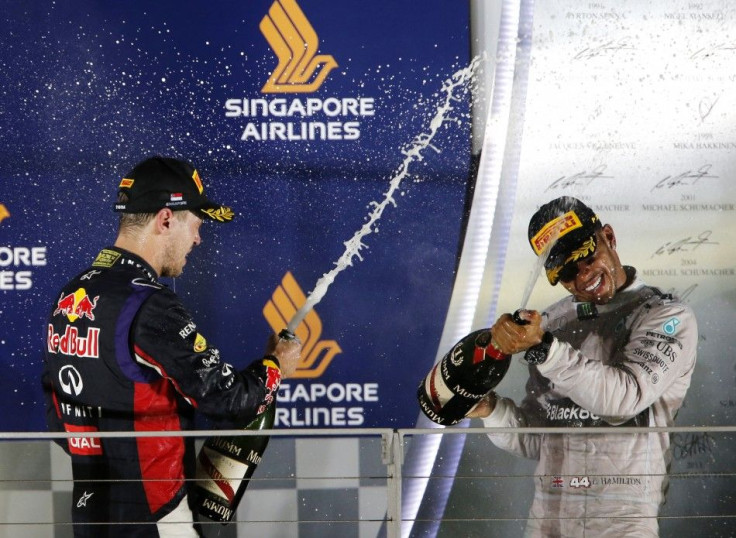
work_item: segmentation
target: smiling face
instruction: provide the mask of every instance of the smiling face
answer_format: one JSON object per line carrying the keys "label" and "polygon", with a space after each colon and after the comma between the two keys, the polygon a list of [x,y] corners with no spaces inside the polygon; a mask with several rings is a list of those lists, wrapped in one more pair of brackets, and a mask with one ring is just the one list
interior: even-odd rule
{"label": "smiling face", "polygon": [[602,305],[609,302],[626,282],[626,274],[615,249],[616,243],[615,235],[610,225],[604,225],[596,234],[598,244],[595,253],[577,262],[577,274],[567,276],[560,279],[562,286],[580,302],[591,302]]}

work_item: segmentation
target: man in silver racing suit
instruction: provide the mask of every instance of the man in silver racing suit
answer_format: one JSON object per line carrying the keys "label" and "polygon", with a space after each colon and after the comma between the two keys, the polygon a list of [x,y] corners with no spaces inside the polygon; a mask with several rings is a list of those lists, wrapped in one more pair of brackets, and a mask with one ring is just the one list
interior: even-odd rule
{"label": "man in silver racing suit", "polygon": [[[520,313],[529,324],[518,324],[507,314],[502,315],[491,329],[496,346],[509,354],[527,350],[525,357],[530,364],[525,398],[520,405],[491,393],[467,415],[482,418],[485,427],[543,427],[672,426],[687,391],[696,361],[697,323],[690,307],[646,284],[638,277],[634,268],[622,265],[616,252],[616,237],[610,225],[602,225],[594,211],[575,198],[561,197],[541,207],[529,223],[529,240],[538,256],[551,244],[545,267],[551,285],[561,283],[572,295],[553,304],[542,313],[527,311]],[[664,499],[669,461],[669,435],[665,433],[621,434],[614,430],[609,434],[489,434],[493,444],[512,453],[538,460],[535,493],[527,524],[526,537],[658,537],[657,511]]]}

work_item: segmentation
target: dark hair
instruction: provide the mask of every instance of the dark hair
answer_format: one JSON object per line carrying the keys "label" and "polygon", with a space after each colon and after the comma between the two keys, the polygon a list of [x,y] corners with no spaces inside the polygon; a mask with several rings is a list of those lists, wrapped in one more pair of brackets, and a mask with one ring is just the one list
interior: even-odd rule
{"label": "dark hair", "polygon": [[[149,221],[155,217],[156,213],[120,213],[119,222],[119,229],[122,230],[139,229],[145,226]],[[128,199],[127,193],[119,192],[117,199],[118,203],[127,203]]]}

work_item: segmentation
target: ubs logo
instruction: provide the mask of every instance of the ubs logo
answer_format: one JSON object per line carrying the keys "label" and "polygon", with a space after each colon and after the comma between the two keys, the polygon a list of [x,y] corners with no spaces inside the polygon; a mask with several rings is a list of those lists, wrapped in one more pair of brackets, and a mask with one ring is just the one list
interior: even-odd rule
{"label": "ubs logo", "polygon": [[[315,310],[311,310],[306,315],[304,319],[295,330],[295,334],[302,342],[302,354],[296,371],[291,377],[298,378],[315,378],[321,376],[336,354],[342,351],[337,342],[333,340],[320,340],[322,329],[322,322]],[[263,308],[263,314],[274,332],[278,332],[288,325],[288,322],[306,302],[306,296],[301,288],[291,273],[287,272],[281,283],[274,292],[271,298]]]}
{"label": "ubs logo", "polygon": [[319,88],[331,70],[338,66],[332,55],[317,54],[319,42],[316,32],[295,0],[276,0],[258,26],[278,59],[278,64],[262,89],[262,93],[311,93]]}

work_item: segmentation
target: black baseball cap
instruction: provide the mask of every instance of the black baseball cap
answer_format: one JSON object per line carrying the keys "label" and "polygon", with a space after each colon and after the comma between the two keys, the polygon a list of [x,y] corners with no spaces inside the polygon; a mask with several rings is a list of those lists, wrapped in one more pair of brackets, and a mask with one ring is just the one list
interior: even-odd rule
{"label": "black baseball cap", "polygon": [[564,196],[553,200],[541,206],[531,218],[528,229],[528,238],[534,252],[539,256],[550,250],[544,264],[548,280],[553,286],[559,282],[561,273],[575,269],[578,261],[595,253],[597,246],[596,232],[602,228],[601,220],[592,209],[578,199]]}
{"label": "black baseball cap", "polygon": [[131,213],[155,213],[167,207],[174,211],[183,210],[192,210],[204,219],[208,218],[218,222],[230,222],[234,216],[232,209],[212,201],[205,196],[203,184],[196,169],[190,163],[178,159],[155,156],[138,163],[121,181],[118,188],[119,199],[114,208],[116,212]]}

